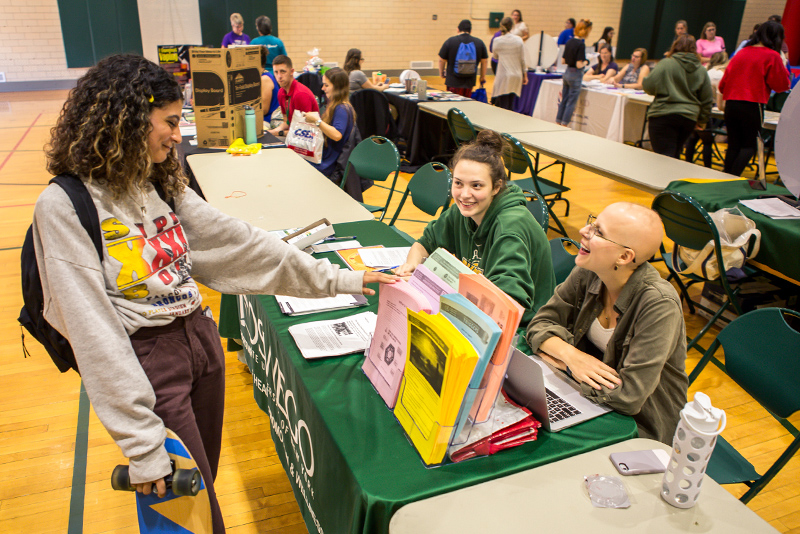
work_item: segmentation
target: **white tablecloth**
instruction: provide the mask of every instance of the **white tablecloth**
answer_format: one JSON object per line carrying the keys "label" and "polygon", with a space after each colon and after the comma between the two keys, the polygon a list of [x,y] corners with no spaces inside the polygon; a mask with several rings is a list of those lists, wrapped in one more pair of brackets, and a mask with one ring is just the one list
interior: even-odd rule
{"label": "white tablecloth", "polygon": [[[621,92],[583,87],[572,120],[571,127],[575,130],[585,132],[619,142],[634,142],[640,140],[647,107],[647,103],[640,100],[640,95],[631,95]],[[558,106],[561,100],[562,84],[561,80],[547,80],[542,83],[533,113],[534,118],[555,122]]]}

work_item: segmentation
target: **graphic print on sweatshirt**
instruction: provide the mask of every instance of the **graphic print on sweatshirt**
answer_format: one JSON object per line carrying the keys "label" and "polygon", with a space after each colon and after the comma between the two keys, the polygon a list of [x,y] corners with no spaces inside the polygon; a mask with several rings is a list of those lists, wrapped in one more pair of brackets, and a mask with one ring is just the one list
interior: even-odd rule
{"label": "graphic print on sweatshirt", "polygon": [[196,284],[190,275],[191,261],[188,255],[189,246],[178,217],[171,210],[167,216],[156,217],[147,224],[135,223],[132,228],[113,216],[102,220],[101,227],[109,258],[114,265],[117,289],[128,300],[152,306],[141,314],[145,317],[162,316],[184,316],[194,310],[200,302],[200,295]]}

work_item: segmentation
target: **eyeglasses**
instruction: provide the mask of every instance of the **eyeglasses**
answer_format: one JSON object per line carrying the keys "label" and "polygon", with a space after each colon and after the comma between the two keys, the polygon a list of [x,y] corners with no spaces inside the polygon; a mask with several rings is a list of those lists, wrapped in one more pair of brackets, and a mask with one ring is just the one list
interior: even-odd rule
{"label": "eyeglasses", "polygon": [[586,224],[589,228],[586,236],[587,240],[589,240],[596,236],[602,239],[627,249],[631,249],[632,248],[607,238],[602,235],[595,222],[597,218],[591,214],[589,214]]}

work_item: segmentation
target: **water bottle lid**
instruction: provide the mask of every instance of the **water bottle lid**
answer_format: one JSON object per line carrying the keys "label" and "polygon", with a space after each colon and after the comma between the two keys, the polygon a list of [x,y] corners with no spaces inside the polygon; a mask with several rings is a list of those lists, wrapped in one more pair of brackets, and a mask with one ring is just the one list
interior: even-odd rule
{"label": "water bottle lid", "polygon": [[711,435],[717,434],[722,431],[725,425],[725,414],[724,410],[713,407],[709,397],[705,394],[701,392],[696,392],[693,400],[687,403],[681,412],[682,419],[693,429],[698,432]]}
{"label": "water bottle lid", "polygon": [[247,115],[254,115],[255,113],[254,109],[250,106],[249,105],[245,105],[244,108],[246,116]]}

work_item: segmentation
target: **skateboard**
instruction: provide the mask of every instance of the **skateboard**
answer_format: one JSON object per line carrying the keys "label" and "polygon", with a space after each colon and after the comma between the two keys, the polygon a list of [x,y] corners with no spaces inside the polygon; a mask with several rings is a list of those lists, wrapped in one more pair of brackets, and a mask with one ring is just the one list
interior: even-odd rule
{"label": "skateboard", "polygon": [[[179,437],[168,428],[165,446],[171,461],[172,474],[167,477],[167,494],[160,499],[154,490],[150,495],[135,493],[140,534],[174,533],[209,534],[213,532],[210,503],[206,486],[193,458]],[[111,479],[112,488],[121,491],[136,491],[131,484],[127,465],[117,465],[113,472]]]}

